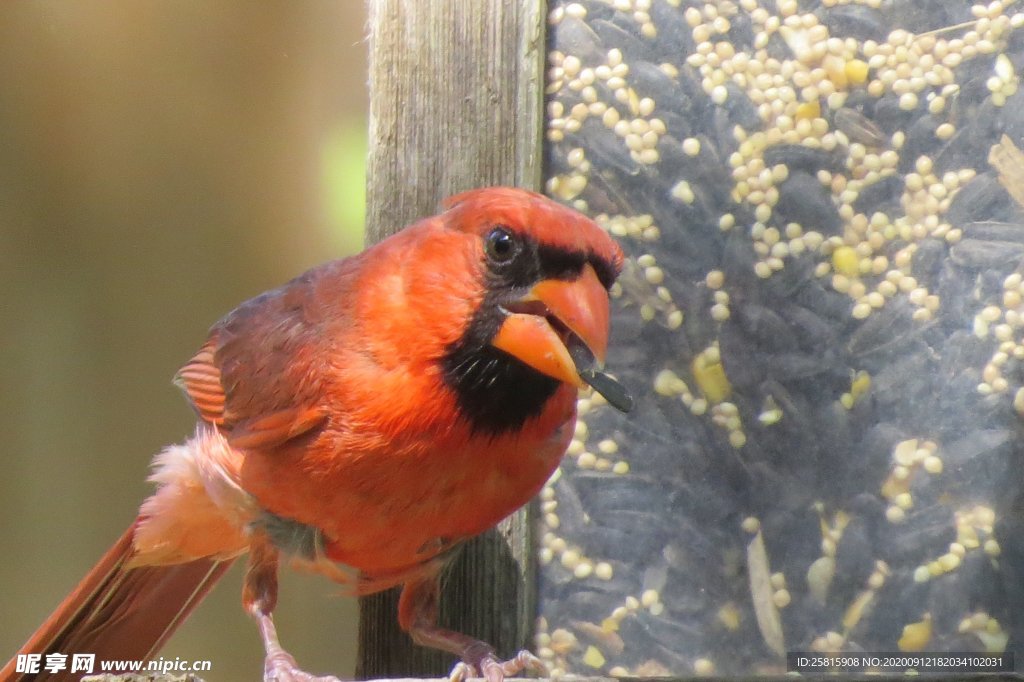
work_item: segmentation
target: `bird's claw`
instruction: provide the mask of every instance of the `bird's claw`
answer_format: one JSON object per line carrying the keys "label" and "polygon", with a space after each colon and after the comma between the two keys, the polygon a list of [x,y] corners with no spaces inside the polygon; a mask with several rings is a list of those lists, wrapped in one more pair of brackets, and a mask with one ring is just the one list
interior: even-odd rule
{"label": "bird's claw", "polygon": [[316,676],[299,669],[295,660],[291,655],[284,651],[278,651],[267,655],[264,667],[264,682],[341,682],[336,676]]}
{"label": "bird's claw", "polygon": [[503,682],[507,677],[511,677],[527,669],[531,670],[542,676],[547,675],[547,669],[543,662],[528,650],[523,650],[507,661],[500,661],[492,651],[487,651],[478,656],[473,656],[470,661],[463,660],[454,666],[448,678],[449,682],[465,682],[471,678],[482,678],[489,682]]}

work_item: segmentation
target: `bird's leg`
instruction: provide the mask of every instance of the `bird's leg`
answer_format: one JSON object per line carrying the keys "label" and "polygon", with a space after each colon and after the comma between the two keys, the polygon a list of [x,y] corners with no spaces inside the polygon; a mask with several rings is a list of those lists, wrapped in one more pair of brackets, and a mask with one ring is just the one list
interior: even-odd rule
{"label": "bird's leg", "polygon": [[441,650],[457,655],[462,660],[452,670],[449,677],[451,682],[461,682],[470,677],[483,677],[489,682],[499,682],[528,668],[542,674],[547,673],[544,664],[528,650],[521,651],[508,661],[500,661],[493,648],[487,643],[437,625],[440,587],[439,575],[434,574],[411,581],[405,584],[399,600],[399,623],[416,644]]}
{"label": "bird's leg", "polygon": [[276,606],[278,587],[277,575],[278,561],[278,552],[263,534],[254,534],[250,544],[249,558],[243,585],[243,604],[246,610],[256,620],[266,653],[264,668],[264,682],[340,682],[338,678],[314,676],[299,669],[293,656],[281,647],[271,613]]}

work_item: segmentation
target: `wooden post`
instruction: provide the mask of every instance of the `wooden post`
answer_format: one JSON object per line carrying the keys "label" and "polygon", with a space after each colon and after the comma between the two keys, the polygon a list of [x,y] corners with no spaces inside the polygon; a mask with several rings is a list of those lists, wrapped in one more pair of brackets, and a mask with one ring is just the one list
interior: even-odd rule
{"label": "wooden post", "polygon": [[422,0],[414,3],[397,0],[370,0],[370,123],[367,189],[367,229],[370,240],[378,240],[417,218],[435,212],[439,200],[455,192],[486,184],[506,184],[535,188],[540,187],[545,3],[541,0]]}
{"label": "wooden post", "polygon": [[[367,180],[367,234],[370,241],[379,240],[416,219],[436,212],[441,199],[459,191],[485,185],[512,185],[534,189],[540,188],[545,4],[542,0],[370,0],[370,141]],[[505,656],[526,645],[536,608],[529,515],[525,510],[502,524],[500,528],[470,543],[448,576],[442,596],[441,623],[490,642]],[[415,646],[396,624],[397,590],[361,600],[358,678],[446,674],[454,662],[451,657]]]}

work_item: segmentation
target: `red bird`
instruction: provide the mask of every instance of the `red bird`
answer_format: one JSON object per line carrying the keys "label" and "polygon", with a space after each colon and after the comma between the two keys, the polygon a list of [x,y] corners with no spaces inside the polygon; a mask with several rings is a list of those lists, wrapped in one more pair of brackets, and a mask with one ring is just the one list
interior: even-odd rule
{"label": "red bird", "polygon": [[[279,556],[345,584],[361,595],[402,584],[398,621],[415,642],[460,656],[453,677],[482,674],[491,682],[540,664],[528,651],[502,663],[488,644],[437,626],[438,578],[453,549],[529,502],[556,468],[574,431],[576,390],[588,382],[625,412],[631,400],[619,384],[595,369],[607,350],[609,291],[623,264],[622,250],[592,221],[535,193],[505,187],[467,191],[448,200],[444,213],[421,221],[355,256],[316,267],[281,287],[242,304],[213,327],[206,343],[175,377],[200,417],[193,438],[164,450],[154,460],[155,493],[142,504],[137,520],[21,649],[22,654],[93,652],[97,660],[150,658],[238,555],[249,552],[242,604],[257,622],[266,652],[266,680],[312,680],[280,646],[271,615],[276,603]],[[16,672],[16,655],[0,673],[3,682],[32,676]]]}

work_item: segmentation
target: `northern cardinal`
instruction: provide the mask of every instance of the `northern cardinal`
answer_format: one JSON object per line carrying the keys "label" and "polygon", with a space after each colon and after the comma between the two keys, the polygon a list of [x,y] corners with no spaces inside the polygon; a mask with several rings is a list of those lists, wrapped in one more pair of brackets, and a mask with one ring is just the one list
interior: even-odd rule
{"label": "northern cardinal", "polygon": [[[281,647],[273,624],[279,556],[367,593],[402,584],[398,620],[415,642],[460,656],[453,677],[482,674],[491,682],[540,664],[528,651],[502,663],[488,644],[437,626],[439,575],[454,547],[489,528],[532,499],[558,465],[574,430],[577,390],[588,382],[624,412],[631,402],[623,387],[598,370],[606,351],[609,322],[609,290],[622,267],[623,253],[593,221],[540,195],[519,189],[486,187],[450,198],[442,214],[423,220],[351,258],[316,267],[283,286],[245,302],[213,327],[205,344],[175,377],[200,417],[193,438],[159,452],[154,461],[156,492],[142,504],[138,518],[18,653],[93,652],[97,659],[146,659],[155,653],[237,556],[249,552],[242,604],[256,621],[266,650],[266,680],[312,680]],[[28,677],[15,672],[15,656],[0,674],[4,682]]]}

